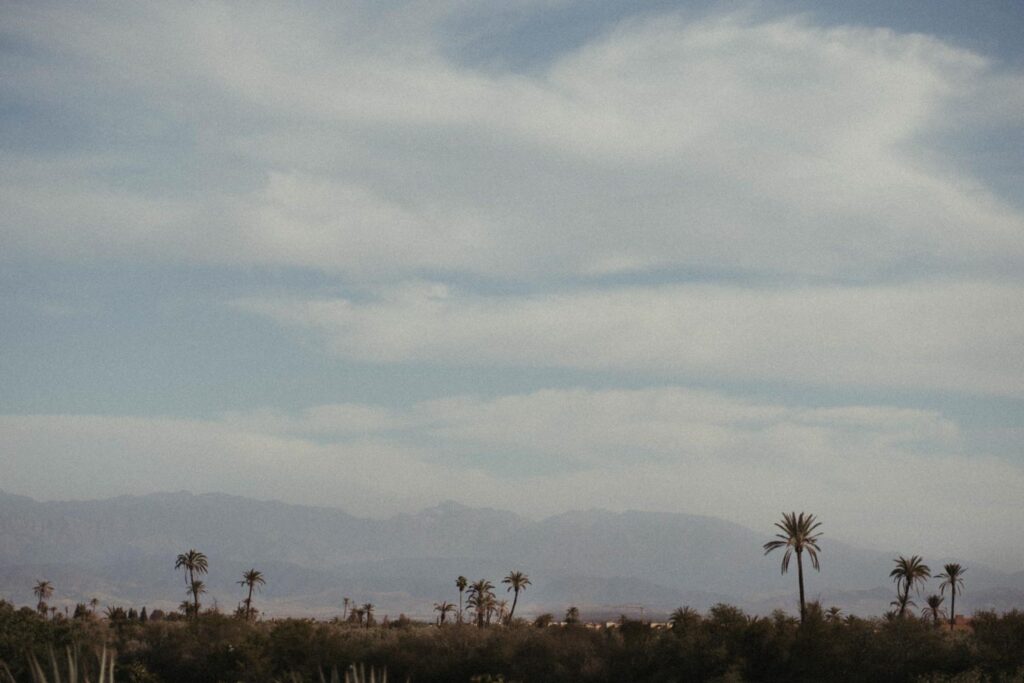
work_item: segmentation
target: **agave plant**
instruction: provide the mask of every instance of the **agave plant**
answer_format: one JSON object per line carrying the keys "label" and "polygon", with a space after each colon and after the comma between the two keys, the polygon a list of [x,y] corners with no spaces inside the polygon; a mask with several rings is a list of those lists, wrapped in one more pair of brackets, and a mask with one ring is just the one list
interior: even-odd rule
{"label": "agave plant", "polygon": [[[30,656],[28,664],[33,683],[92,683],[92,680],[80,664],[78,652],[66,647],[66,666],[62,672],[57,656],[51,646],[49,654],[50,675],[34,655]],[[99,659],[99,673],[95,683],[114,683],[115,658],[113,652],[109,653],[104,646]],[[7,683],[17,683],[7,664],[0,662],[0,669],[6,677]]]}
{"label": "agave plant", "polygon": [[[337,667],[332,667],[329,677],[325,675],[322,669],[318,670],[318,677],[319,683],[387,683],[388,679],[386,667],[378,673],[372,666],[367,670],[364,664],[351,664],[345,672],[342,680]],[[304,683],[304,678],[299,674],[292,671],[282,683]]]}
{"label": "agave plant", "polygon": [[368,676],[365,668],[363,664],[352,664],[345,673],[344,679],[344,683],[387,683],[387,672],[386,668],[382,669],[379,676],[373,667],[370,667]]}

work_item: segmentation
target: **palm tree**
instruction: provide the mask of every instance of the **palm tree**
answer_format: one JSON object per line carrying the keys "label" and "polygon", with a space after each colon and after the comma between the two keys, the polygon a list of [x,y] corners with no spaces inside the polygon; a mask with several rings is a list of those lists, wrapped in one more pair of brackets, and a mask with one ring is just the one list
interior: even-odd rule
{"label": "palm tree", "polygon": [[[901,556],[894,560],[896,567],[891,571],[890,576],[897,585],[897,599],[895,603],[899,608],[898,616],[904,616],[905,608],[913,602],[909,600],[910,589],[916,586],[917,592],[921,592],[918,584],[925,582],[931,576],[929,567],[923,563],[923,558],[914,554],[910,559]],[[901,582],[904,588],[902,598],[898,595]]]}
{"label": "palm tree", "polygon": [[927,599],[927,607],[923,610],[922,615],[926,617],[930,616],[932,617],[936,628],[940,625],[940,618],[945,617],[945,612],[941,608],[944,598],[937,595],[930,595]]}
{"label": "palm tree", "polygon": [[803,622],[806,612],[802,557],[804,550],[808,553],[814,569],[820,571],[820,567],[817,554],[820,550],[817,543],[821,534],[814,531],[821,525],[812,514],[783,513],[783,520],[774,524],[783,532],[776,534],[777,539],[764,544],[765,555],[778,548],[786,548],[781,565],[781,573],[785,574],[788,570],[789,562],[794,550],[797,558],[801,622]]}
{"label": "palm tree", "polygon": [[520,571],[511,571],[501,582],[508,585],[507,591],[514,591],[514,599],[506,623],[510,624],[513,618],[517,603],[519,593],[525,590],[527,585],[532,585],[528,575]]}
{"label": "palm tree", "polygon": [[671,614],[669,620],[669,624],[674,631],[682,631],[700,622],[700,614],[688,606],[675,609]]}
{"label": "palm tree", "polygon": [[475,608],[477,626],[482,628],[488,608],[494,597],[493,590],[494,586],[489,580],[481,579],[471,584],[468,589],[469,597],[466,605]]}
{"label": "palm tree", "polygon": [[839,623],[841,620],[841,616],[842,610],[837,606],[831,606],[825,613],[825,620],[830,623]]}
{"label": "palm tree", "polygon": [[253,568],[243,573],[243,578],[237,582],[239,585],[248,586],[248,595],[244,602],[245,606],[245,617],[246,621],[251,620],[251,598],[255,587],[265,585],[266,581],[261,572]]}
{"label": "palm tree", "polygon": [[896,607],[897,611],[892,615],[895,617],[902,617],[904,614],[907,607],[917,607],[916,603],[912,600],[909,599],[909,596],[898,591],[896,599],[890,602],[890,606]]}
{"label": "palm tree", "polygon": [[565,616],[565,624],[575,624],[579,623],[580,616],[579,609],[575,606],[570,606],[567,610]]}
{"label": "palm tree", "polygon": [[444,624],[446,617],[449,612],[455,611],[455,605],[446,601],[443,601],[439,603],[434,603],[434,611],[439,612],[439,625]]}
{"label": "palm tree", "polygon": [[951,589],[950,628],[953,629],[955,625],[955,599],[958,593],[962,594],[964,582],[963,575],[967,570],[957,563],[949,563],[944,566],[944,572],[936,577],[943,580],[940,586],[940,593],[943,594],[947,586]]}
{"label": "palm tree", "polygon": [[456,585],[459,592],[459,603],[458,622],[462,624],[463,618],[463,594],[468,584],[466,577],[460,575],[456,580]]}
{"label": "palm tree", "polygon": [[198,596],[207,593],[204,582],[200,580],[197,580],[192,582],[190,586],[187,588],[187,592],[192,595],[194,600],[192,608],[193,616],[198,617],[199,611],[199,605]]}
{"label": "palm tree", "polygon": [[89,600],[89,605],[93,614],[95,614],[97,608],[100,602],[95,596]]}
{"label": "palm tree", "polygon": [[362,621],[364,612],[363,609],[354,607],[351,611],[349,619],[352,620],[354,619],[358,625],[362,625]]}
{"label": "palm tree", "polygon": [[503,623],[507,625],[510,623],[510,614],[507,600],[495,600],[494,607],[494,613],[499,623]]}
{"label": "palm tree", "polygon": [[[175,569],[183,569],[187,571],[188,579],[187,585],[196,586],[195,575],[205,575],[208,571],[208,560],[204,553],[191,549],[186,553],[180,554],[176,558]],[[199,610],[199,593],[193,590],[194,608],[194,615],[198,618]]]}
{"label": "palm tree", "polygon": [[45,616],[48,607],[46,601],[53,595],[54,589],[53,584],[47,580],[38,580],[33,589],[34,595],[38,598],[37,609],[41,615]]}
{"label": "palm tree", "polygon": [[366,622],[365,625],[368,629],[372,622],[373,615],[374,605],[370,603],[366,603],[362,606],[362,610],[365,615]]}
{"label": "palm tree", "polygon": [[348,614],[348,610],[352,601],[350,597],[344,597],[343,600],[343,618],[342,616],[343,622],[347,618]]}

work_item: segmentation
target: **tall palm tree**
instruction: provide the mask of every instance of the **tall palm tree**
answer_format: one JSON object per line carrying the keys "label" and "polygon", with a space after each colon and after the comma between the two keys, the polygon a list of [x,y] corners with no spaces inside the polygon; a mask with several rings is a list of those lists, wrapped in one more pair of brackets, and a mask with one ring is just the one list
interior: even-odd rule
{"label": "tall palm tree", "polygon": [[352,602],[351,598],[347,597],[343,597],[343,615],[342,619],[344,620],[347,618],[350,605]]}
{"label": "tall palm tree", "polygon": [[455,583],[459,592],[459,601],[458,622],[462,624],[463,618],[463,594],[469,584],[465,576],[457,576],[457,578]]}
{"label": "tall palm tree", "polygon": [[244,602],[245,606],[245,615],[246,621],[251,621],[251,608],[252,596],[254,588],[265,585],[266,581],[261,572],[253,568],[243,573],[243,578],[237,582],[239,585],[248,586],[248,595]]}
{"label": "tall palm tree", "polygon": [[[931,576],[929,567],[923,563],[923,558],[914,554],[909,559],[901,555],[895,560],[896,566],[889,575],[897,585],[897,605],[899,609],[898,616],[904,616],[905,608],[910,604],[909,595],[911,588],[917,587],[918,593],[920,589],[919,584],[924,582]],[[900,587],[902,583],[904,590],[900,597]]]}
{"label": "tall palm tree", "polygon": [[519,593],[525,590],[527,585],[532,585],[528,575],[520,571],[511,571],[501,582],[508,585],[507,591],[514,591],[514,599],[506,621],[507,624],[511,624],[516,607]]}
{"label": "tall palm tree", "polygon": [[927,599],[927,607],[923,610],[922,615],[925,617],[932,617],[936,629],[940,624],[940,618],[944,618],[945,614],[941,608],[944,598],[937,595],[930,595]]}
{"label": "tall palm tree", "polygon": [[774,524],[782,533],[775,534],[777,538],[764,544],[765,555],[778,548],[786,548],[781,565],[781,574],[787,573],[792,554],[795,550],[797,560],[801,623],[804,619],[806,611],[802,556],[805,551],[809,554],[814,569],[821,571],[817,554],[820,550],[818,543],[820,532],[815,533],[820,524],[812,514],[783,513],[783,520]]}
{"label": "tall palm tree", "polygon": [[478,627],[483,627],[488,608],[491,607],[494,599],[493,585],[489,580],[481,579],[471,584],[468,589],[469,597],[467,602],[467,606],[475,608],[476,616],[476,622]]}
{"label": "tall palm tree", "polygon": [[34,595],[38,598],[37,609],[44,617],[48,607],[46,601],[53,595],[54,589],[53,584],[47,580],[38,580],[33,589]]}
{"label": "tall palm tree", "polygon": [[951,592],[951,606],[949,615],[950,621],[950,628],[953,629],[955,625],[955,599],[958,593],[962,595],[964,582],[963,575],[967,570],[957,563],[944,564],[944,572],[938,575],[938,578],[942,579],[940,586],[940,594],[944,594],[946,587],[949,587]]}
{"label": "tall palm tree", "polygon": [[[194,587],[197,583],[195,579],[195,575],[205,575],[208,571],[208,560],[204,553],[191,549],[187,553],[179,554],[176,560],[175,569],[183,569],[187,572],[188,580],[188,585]],[[193,614],[198,618],[199,610],[199,593],[193,590],[193,599],[194,603]],[[202,581],[198,583],[202,586]]]}
{"label": "tall palm tree", "polygon": [[455,611],[455,605],[446,601],[443,601],[439,603],[434,603],[434,611],[439,612],[439,626],[444,624],[448,613]]}

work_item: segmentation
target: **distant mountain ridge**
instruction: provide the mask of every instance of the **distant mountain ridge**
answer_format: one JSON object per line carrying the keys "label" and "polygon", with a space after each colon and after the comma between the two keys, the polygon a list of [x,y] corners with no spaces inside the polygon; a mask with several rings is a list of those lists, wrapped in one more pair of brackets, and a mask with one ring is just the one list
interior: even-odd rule
{"label": "distant mountain ridge", "polygon": [[[770,536],[718,518],[678,513],[575,511],[533,522],[511,512],[446,503],[415,513],[380,519],[360,518],[334,508],[304,506],[218,494],[164,493],[79,502],[41,502],[0,491],[0,596],[27,605],[33,581],[45,576],[57,585],[56,599],[74,602],[96,595],[106,602],[175,606],[184,596],[183,577],[173,571],[174,556],[189,548],[198,548],[210,556],[209,601],[231,609],[240,597],[235,582],[246,568],[259,567],[269,581],[258,602],[268,613],[328,616],[339,613],[343,596],[376,603],[380,614],[402,612],[428,618],[433,601],[457,601],[454,577],[490,578],[496,585],[511,568],[527,571],[534,583],[521,599],[521,612],[556,611],[571,603],[599,612],[647,610],[648,615],[687,603],[702,609],[722,600],[759,612],[795,608],[795,575],[780,576],[778,556],[764,557],[760,547]],[[892,554],[855,548],[827,537],[822,538],[822,573],[808,572],[808,595],[857,613],[881,613],[891,598]],[[957,607],[1024,607],[1024,572],[1006,575],[964,562],[969,568],[967,590]]]}

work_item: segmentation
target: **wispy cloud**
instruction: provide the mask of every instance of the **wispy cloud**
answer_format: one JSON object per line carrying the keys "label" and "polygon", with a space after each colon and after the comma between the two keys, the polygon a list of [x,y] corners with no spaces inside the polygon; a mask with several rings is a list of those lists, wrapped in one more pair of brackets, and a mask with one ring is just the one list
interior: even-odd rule
{"label": "wispy cloud", "polygon": [[1024,344],[1024,289],[1015,285],[934,282],[908,285],[837,287],[758,288],[712,285],[680,285],[589,290],[531,296],[482,296],[461,294],[439,284],[419,283],[391,289],[370,300],[248,300],[236,302],[242,307],[315,332],[331,350],[345,358],[376,362],[435,362],[460,365],[542,366],[711,378],[747,379],[825,386],[875,386],[1017,396],[1024,390],[1024,364],[1018,351]]}
{"label": "wispy cloud", "polygon": [[[1021,271],[1023,213],[963,169],[940,142],[975,134],[949,125],[1007,125],[1006,98],[1019,99],[1020,79],[973,53],[924,36],[856,28],[823,28],[798,19],[759,20],[731,14],[689,22],[673,15],[630,22],[560,57],[541,73],[482,72],[443,58],[441,33],[412,9],[396,9],[386,17],[354,10],[327,20],[264,6],[243,14],[205,5],[177,13],[142,3],[131,12],[101,18],[72,10],[10,9],[9,29],[33,48],[9,65],[5,89],[14,102],[70,110],[84,125],[62,156],[95,155],[98,139],[111,142],[102,167],[40,174],[16,162],[4,172],[8,213],[3,229],[15,248],[66,258],[180,258],[206,263],[295,265],[330,270],[358,280],[441,270],[539,281],[582,274],[671,268],[843,278]],[[176,173],[125,184],[118,179],[141,163],[158,169],[165,154],[178,161]],[[181,177],[181,163],[202,183]]]}
{"label": "wispy cloud", "polygon": [[[937,412],[857,404],[825,408],[738,399],[714,392],[672,387],[644,390],[550,390],[485,399],[466,395],[421,402],[402,410],[352,404],[316,406],[297,414],[268,410],[202,421],[153,418],[42,415],[0,417],[0,442],[11,457],[5,467],[5,486],[44,497],[78,497],[81,480],[98,478],[109,494],[175,488],[222,491],[342,506],[355,512],[383,514],[455,497],[474,504],[509,507],[534,516],[583,506],[691,511],[723,516],[762,529],[765,515],[782,505],[817,511],[828,520],[830,534],[879,546],[925,548],[934,553],[977,553],[998,564],[1019,557],[1004,542],[1016,536],[1017,499],[1024,475],[1007,461],[965,452],[959,425]],[[548,465],[514,466],[539,461]]]}
{"label": "wispy cloud", "polygon": [[[452,497],[540,513],[585,505],[695,510],[755,524],[781,506],[813,509],[847,537],[878,529],[877,543],[896,545],[911,536],[940,550],[997,552],[1011,538],[1023,473],[1020,461],[985,456],[987,442],[1009,453],[1016,421],[978,419],[989,404],[1018,415],[1024,382],[1024,205],[1015,191],[1021,163],[989,160],[998,132],[1024,130],[1024,73],[1016,66],[931,36],[757,12],[644,13],[595,30],[522,69],[452,57],[452,47],[499,23],[488,8],[456,1],[424,3],[358,2],[320,6],[136,3],[95,6],[41,2],[2,5],[0,262],[41,282],[58,273],[63,287],[7,296],[23,324],[0,327],[19,355],[0,369],[19,378],[12,416],[0,418],[5,487],[42,496],[89,496],[181,487],[325,503],[381,513]],[[25,415],[58,400],[89,354],[44,354],[60,331],[82,330],[124,377],[123,383],[82,380],[82,404],[108,405],[97,386],[160,391],[161,372],[183,368],[222,390],[219,410],[188,420],[160,416],[196,414],[187,400],[190,377],[155,416]],[[457,368],[468,381],[412,400],[398,381],[366,387],[321,375],[332,364],[364,372]],[[131,306],[76,328],[52,311],[118,308],[108,293],[160,271],[159,285],[133,292]],[[251,408],[288,373],[320,379],[318,398]],[[723,394],[725,385],[795,395],[794,386],[814,396],[802,405]],[[484,368],[494,380],[484,399],[464,391]],[[943,401],[968,405],[957,420],[923,407]],[[93,288],[85,281],[128,266],[131,276]],[[200,271],[219,286],[174,289]],[[848,405],[861,390],[894,405]],[[161,339],[159,350],[139,353],[140,340]],[[172,364],[155,357],[165,349],[183,350]],[[547,2],[503,11],[545,13]],[[279,325],[299,330],[288,347]]]}

